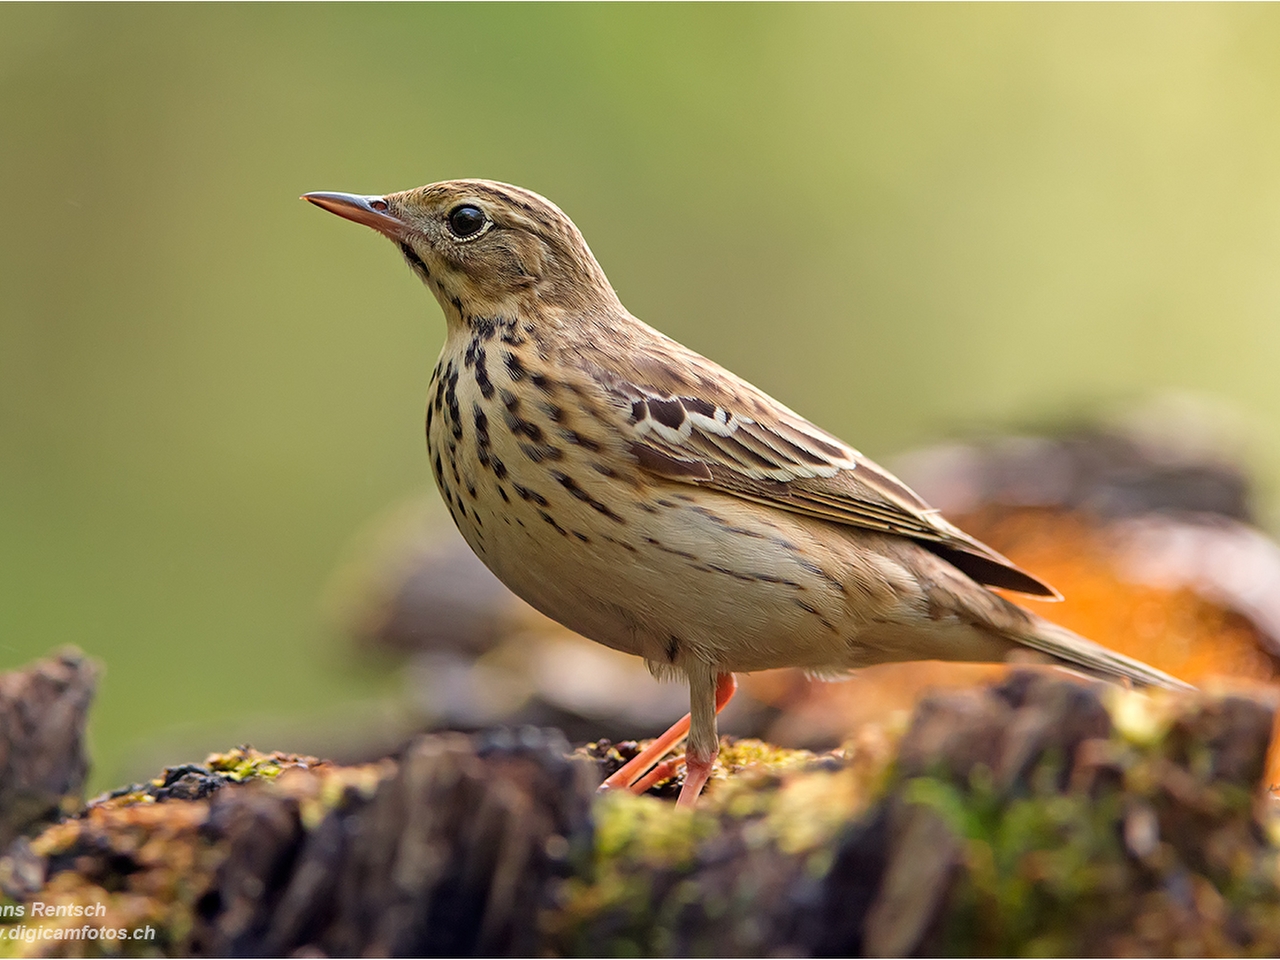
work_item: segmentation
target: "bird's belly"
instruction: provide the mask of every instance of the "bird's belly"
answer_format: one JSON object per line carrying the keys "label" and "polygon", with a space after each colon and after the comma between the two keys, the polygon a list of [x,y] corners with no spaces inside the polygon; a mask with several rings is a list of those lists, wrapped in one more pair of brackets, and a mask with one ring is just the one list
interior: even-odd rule
{"label": "bird's belly", "polygon": [[455,521],[477,554],[512,591],[549,616],[586,637],[657,663],[678,667],[689,659],[709,663],[723,670],[746,671],[793,665],[818,669],[845,666],[849,659],[849,642],[870,611],[850,602],[837,569],[816,559],[804,527],[789,516],[738,510],[734,499],[695,491],[652,496],[644,510],[636,501],[614,504],[606,514],[559,496],[544,483],[537,488],[520,484],[527,496],[511,491],[507,500],[478,488],[475,505],[452,505]]}

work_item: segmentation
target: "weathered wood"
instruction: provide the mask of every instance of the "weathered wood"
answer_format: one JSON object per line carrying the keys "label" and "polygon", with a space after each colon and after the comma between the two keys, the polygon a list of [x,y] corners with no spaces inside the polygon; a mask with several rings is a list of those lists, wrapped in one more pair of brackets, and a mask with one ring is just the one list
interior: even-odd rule
{"label": "weathered wood", "polygon": [[74,648],[67,648],[24,669],[0,674],[0,852],[7,848],[16,837],[81,805],[88,764],[84,746],[84,731],[89,707],[93,698],[99,667]]}

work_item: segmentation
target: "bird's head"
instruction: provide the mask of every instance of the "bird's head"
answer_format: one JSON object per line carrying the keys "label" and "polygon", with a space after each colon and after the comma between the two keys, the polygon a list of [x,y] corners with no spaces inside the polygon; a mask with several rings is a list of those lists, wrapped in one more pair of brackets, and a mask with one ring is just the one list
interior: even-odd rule
{"label": "bird's head", "polygon": [[373,228],[395,242],[414,271],[433,292],[451,324],[468,325],[476,318],[569,312],[580,316],[609,310],[617,304],[616,295],[576,226],[556,205],[537,194],[518,187],[487,180],[453,180],[386,195],[363,195],[321,192],[305,194],[302,198],[345,218]]}

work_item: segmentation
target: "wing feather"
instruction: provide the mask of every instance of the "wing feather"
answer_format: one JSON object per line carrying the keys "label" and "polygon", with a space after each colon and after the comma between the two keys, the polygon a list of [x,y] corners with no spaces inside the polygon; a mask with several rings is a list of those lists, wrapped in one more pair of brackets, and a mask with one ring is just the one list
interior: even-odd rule
{"label": "wing feather", "polygon": [[[702,377],[680,377],[657,357],[640,355],[631,376],[586,363],[582,369],[603,390],[619,414],[631,450],[642,470],[666,479],[705,486],[761,504],[826,521],[903,536],[929,548],[979,582],[1042,597],[1059,598],[1057,592],[992,549],[954,527],[897,478],[860,453],[740,379],[689,350],[685,358]],[[664,347],[687,351],[668,340]]]}

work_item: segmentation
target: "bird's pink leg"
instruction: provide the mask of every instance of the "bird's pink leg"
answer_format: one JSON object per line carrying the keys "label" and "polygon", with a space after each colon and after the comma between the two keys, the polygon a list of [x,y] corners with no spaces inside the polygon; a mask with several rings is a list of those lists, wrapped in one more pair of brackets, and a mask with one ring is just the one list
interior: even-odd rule
{"label": "bird's pink leg", "polygon": [[[710,775],[715,758],[718,752],[718,742],[716,742],[707,756],[703,757],[686,750],[685,763],[686,769],[684,781],[677,803],[681,807],[693,807]],[[731,672],[718,675],[716,686],[715,711],[717,715],[733,696],[737,688],[736,680]]]}
{"label": "bird's pink leg", "polygon": [[637,795],[643,794],[658,783],[673,777],[684,763],[683,755],[662,760],[655,765],[642,777],[630,786],[630,791]]}
{"label": "bird's pink leg", "polygon": [[[626,789],[642,792],[663,777],[644,776],[646,772],[688,734],[691,717],[688,713],[601,784],[601,790]],[[680,803],[692,803],[700,792],[709,774],[715,753],[701,763],[686,761],[688,771],[680,799]],[[715,712],[719,713],[733,696],[737,688],[736,680],[730,672],[717,676]],[[662,765],[666,776],[675,771],[676,761],[669,761]],[[690,780],[701,769],[695,790],[690,791]],[[687,793],[692,799],[685,800]]]}

